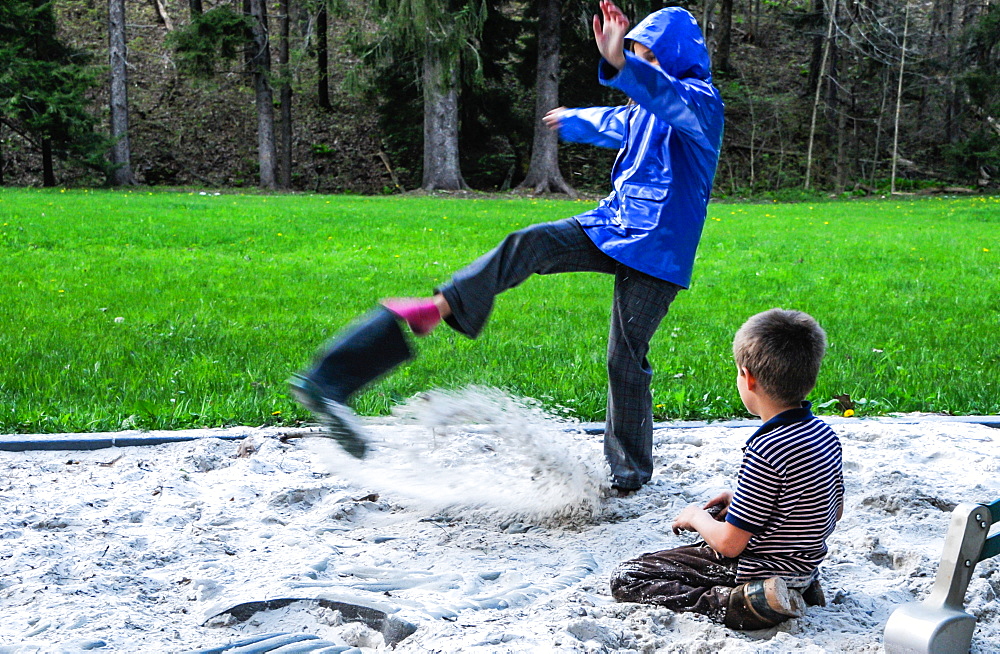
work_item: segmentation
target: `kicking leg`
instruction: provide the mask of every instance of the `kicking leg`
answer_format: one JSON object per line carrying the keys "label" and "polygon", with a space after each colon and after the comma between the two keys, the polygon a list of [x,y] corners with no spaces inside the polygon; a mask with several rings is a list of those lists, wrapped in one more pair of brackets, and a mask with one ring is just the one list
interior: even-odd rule
{"label": "kicking leg", "polygon": [[574,218],[534,225],[510,234],[495,248],[456,273],[433,297],[420,300],[390,300],[383,303],[409,323],[415,334],[426,334],[441,319],[464,335],[474,338],[481,332],[492,310],[495,296],[520,284],[533,274],[550,274],[568,272],[615,272],[615,263],[595,246]]}

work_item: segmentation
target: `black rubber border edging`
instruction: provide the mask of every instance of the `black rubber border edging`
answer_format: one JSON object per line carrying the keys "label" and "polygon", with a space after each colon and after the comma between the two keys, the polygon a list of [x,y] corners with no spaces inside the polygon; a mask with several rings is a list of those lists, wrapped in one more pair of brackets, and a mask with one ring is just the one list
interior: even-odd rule
{"label": "black rubber border edging", "polygon": [[62,434],[49,436],[37,436],[17,438],[0,437],[0,451],[22,452],[29,451],[56,451],[93,450],[117,447],[157,445],[169,443],[194,441],[208,437],[226,440],[242,440],[250,434],[236,434],[194,435],[161,435],[155,434],[141,435],[105,436],[98,437],[90,436],[73,437]]}
{"label": "black rubber border edging", "polygon": [[[147,446],[194,441],[207,438],[235,441],[260,433],[260,428],[240,428],[209,430],[186,430],[175,432],[127,432],[98,435],[50,434],[20,436],[16,435],[0,435],[0,452],[96,450],[116,447]],[[964,423],[978,424],[1000,430],[1000,415],[986,416],[953,416],[926,414],[928,415],[866,418],[845,418],[838,416],[819,416],[830,425],[847,424],[869,421],[885,424]],[[716,422],[686,421],[655,423],[654,430],[714,427],[741,428],[759,426],[761,421],[748,419]],[[604,433],[604,423],[581,423],[567,429],[594,435]],[[286,429],[269,429],[265,435],[305,435],[311,432],[310,428]]]}

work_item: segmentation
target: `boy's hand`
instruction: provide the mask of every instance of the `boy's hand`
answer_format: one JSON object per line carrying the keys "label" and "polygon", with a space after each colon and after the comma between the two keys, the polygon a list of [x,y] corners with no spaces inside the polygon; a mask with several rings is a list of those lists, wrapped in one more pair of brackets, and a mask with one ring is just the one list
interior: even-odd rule
{"label": "boy's hand", "polygon": [[550,129],[554,130],[558,130],[561,125],[560,115],[567,109],[564,105],[556,108],[549,110],[542,119],[544,124]]}
{"label": "boy's hand", "polygon": [[700,508],[695,505],[689,505],[683,509],[672,524],[672,530],[675,535],[679,535],[681,531],[697,531],[693,523],[699,515],[703,513],[704,509]]}
{"label": "boy's hand", "polygon": [[704,510],[715,522],[723,522],[733,496],[731,492],[724,491],[700,508],[695,505],[691,505],[682,510],[672,525],[673,533],[678,536],[681,531],[697,531],[693,523]]}
{"label": "boy's hand", "polygon": [[[672,525],[674,533],[678,535],[680,531],[697,531],[709,546],[724,557],[731,558],[739,556],[744,550],[752,537],[752,533],[712,516],[709,511],[696,505],[690,505],[682,510]],[[709,502],[706,506],[716,507],[724,504],[727,509],[732,496],[727,492]]]}
{"label": "boy's hand", "polygon": [[596,14],[593,18],[593,26],[595,41],[601,55],[609,64],[620,70],[625,65],[624,46],[624,39],[629,27],[629,21],[622,11],[610,0],[600,0],[600,7],[603,17],[603,27],[601,20]]}
{"label": "boy's hand", "polygon": [[704,507],[715,520],[719,521],[723,521],[727,513],[733,497],[731,492],[726,491],[706,503]]}

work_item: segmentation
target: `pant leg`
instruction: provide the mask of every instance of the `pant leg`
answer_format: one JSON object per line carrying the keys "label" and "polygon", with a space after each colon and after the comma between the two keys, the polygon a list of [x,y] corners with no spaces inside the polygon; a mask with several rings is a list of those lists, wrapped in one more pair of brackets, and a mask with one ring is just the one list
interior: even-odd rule
{"label": "pant leg", "polygon": [[613,596],[620,601],[646,603],[664,607],[676,611],[701,613],[722,624],[725,615],[730,591],[736,584],[737,559],[725,558],[703,543],[646,554],[620,564],[611,575],[611,588]]}
{"label": "pant leg", "polygon": [[449,325],[464,335],[475,338],[483,328],[492,310],[495,296],[520,284],[533,274],[550,274],[566,272],[592,272],[615,273],[616,263],[597,248],[574,218],[531,226],[510,234],[495,248],[453,275],[449,283],[438,289],[448,302],[452,313],[446,320]]}
{"label": "pant leg", "polygon": [[652,437],[653,425],[651,383],[653,372],[647,358],[650,341],[681,287],[639,272],[618,263],[617,268],[607,358],[609,382],[604,448],[615,485],[627,489],[639,488],[651,478],[653,469],[652,452]]}

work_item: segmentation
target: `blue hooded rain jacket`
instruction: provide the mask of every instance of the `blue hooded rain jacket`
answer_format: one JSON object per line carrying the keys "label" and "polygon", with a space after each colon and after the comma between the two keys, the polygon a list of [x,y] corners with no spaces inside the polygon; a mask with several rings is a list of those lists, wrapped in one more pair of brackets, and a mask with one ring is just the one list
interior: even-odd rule
{"label": "blue hooded rain jacket", "polygon": [[602,59],[599,69],[600,83],[621,90],[634,101],[626,106],[567,109],[560,116],[560,137],[564,140],[620,149],[611,173],[613,191],[595,209],[575,217],[595,244],[613,259],[634,269],[687,288],[704,221],[722,141],[723,123],[723,102],[712,82],[709,56],[702,34],[693,16],[681,7],[671,7],[652,13],[629,32],[626,38],[649,48],[658,60],[659,68],[627,51],[625,66],[619,71]]}

